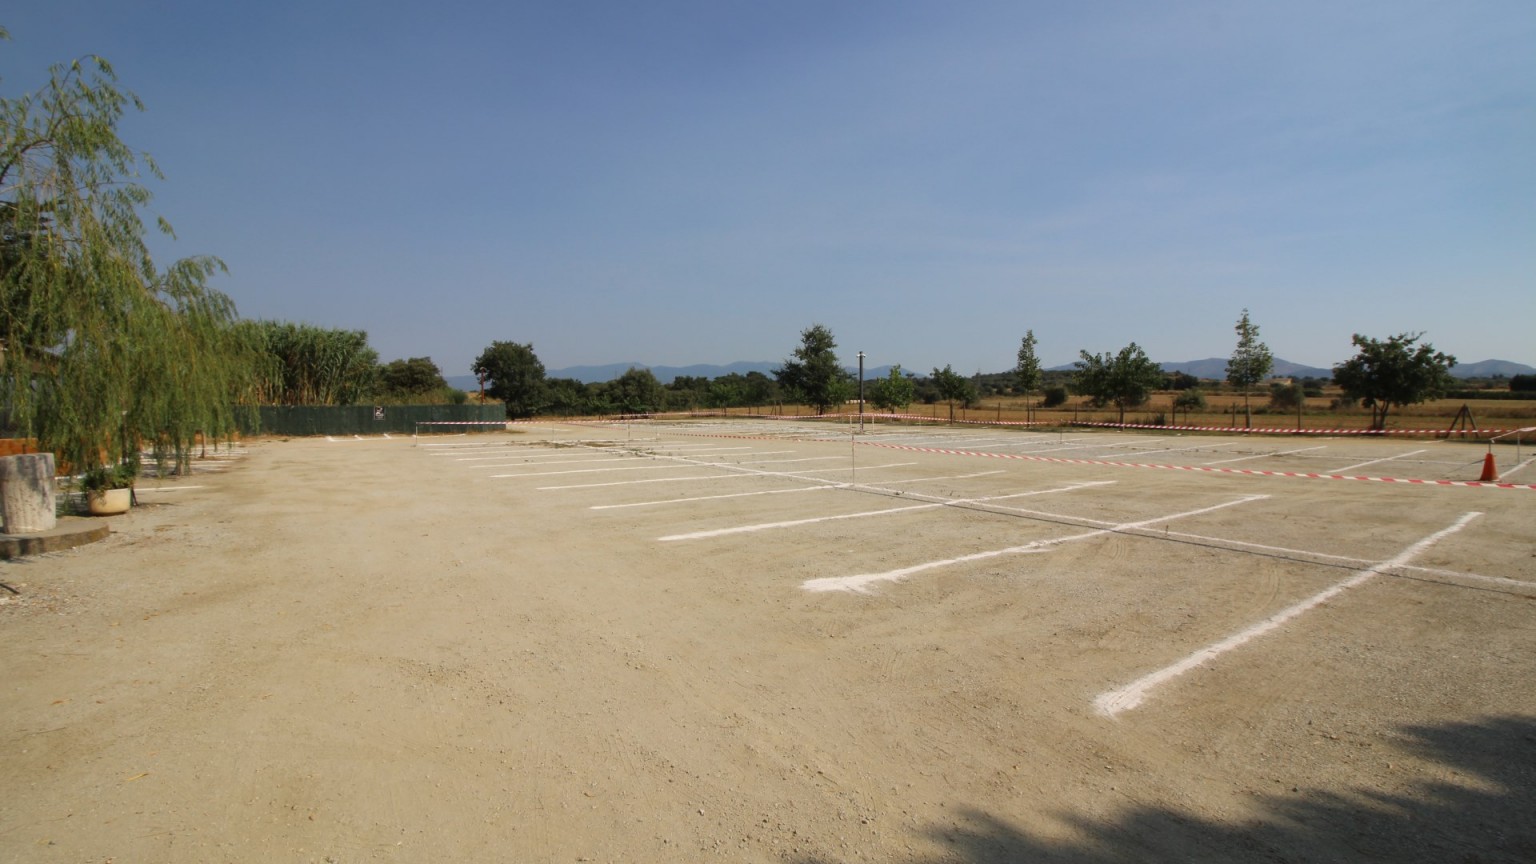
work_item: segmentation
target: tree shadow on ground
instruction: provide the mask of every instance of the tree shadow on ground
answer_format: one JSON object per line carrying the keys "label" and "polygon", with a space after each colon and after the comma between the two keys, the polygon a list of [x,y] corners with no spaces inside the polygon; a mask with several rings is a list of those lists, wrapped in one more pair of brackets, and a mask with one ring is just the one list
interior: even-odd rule
{"label": "tree shadow on ground", "polygon": [[[1109,822],[1065,817],[1082,839],[1066,842],[1036,838],[996,815],[973,810],[962,814],[962,826],[930,830],[929,835],[949,849],[945,855],[907,859],[914,864],[957,862],[972,864],[1102,864],[1109,862],[1421,862],[1439,864],[1525,864],[1536,861],[1536,717],[1506,716],[1476,722],[1402,728],[1407,750],[1445,766],[1458,782],[1427,780],[1405,795],[1367,790],[1293,790],[1292,794],[1263,796],[1257,800],[1267,815],[1246,824],[1219,823],[1160,807],[1136,806]],[[800,864],[818,864],[825,859],[807,858]]]}

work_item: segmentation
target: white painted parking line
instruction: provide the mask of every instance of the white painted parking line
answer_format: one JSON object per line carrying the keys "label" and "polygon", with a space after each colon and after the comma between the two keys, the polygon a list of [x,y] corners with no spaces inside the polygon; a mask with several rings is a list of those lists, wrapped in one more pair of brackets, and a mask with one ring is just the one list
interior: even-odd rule
{"label": "white painted parking line", "polygon": [[724,447],[693,451],[676,451],[669,449],[647,449],[635,451],[637,455],[641,455],[661,457],[682,456],[695,457],[726,454],[746,450],[754,449],[748,446],[741,447]]}
{"label": "white painted parking line", "polygon": [[792,459],[772,460],[758,460],[754,459],[744,460],[733,464],[743,465],[788,464],[806,462],[839,460],[847,462],[848,457],[844,456],[826,456],[824,457],[808,457]]}
{"label": "white painted parking line", "polygon": [[966,499],[944,499],[906,506],[777,522],[763,523],[700,531],[660,537],[659,542],[667,542],[703,539],[835,521],[883,516],[909,512],[958,506],[1064,492],[1090,487],[1110,484],[1115,481],[1090,481],[1057,488]]}
{"label": "white painted parking line", "polygon": [[490,479],[524,478],[532,478],[563,475],[642,470],[667,470],[677,467],[669,464],[660,464],[656,465],[628,465],[620,467],[580,469],[573,469],[554,471],[534,471],[506,474],[497,474],[489,475]]}
{"label": "white painted parking line", "polygon": [[451,457],[455,462],[480,462],[511,459],[516,458],[520,459],[535,460],[552,459],[574,455],[571,450],[551,450],[544,452],[520,452],[503,449],[493,454],[487,455],[462,456],[458,453],[444,454],[431,454]]}
{"label": "white painted parking line", "polygon": [[[632,480],[536,487],[536,491],[552,491],[646,484],[700,481],[708,481],[749,478],[755,475],[748,474],[715,474],[707,475],[655,478]],[[671,466],[675,467],[690,467],[688,466]]]}
{"label": "white painted parking line", "polygon": [[1318,445],[1318,446],[1302,448],[1278,452],[1271,454],[1268,453],[1214,461],[1202,463],[1204,465],[1217,465],[1263,458],[1274,456],[1281,456],[1321,449],[1325,449],[1326,445]]}
{"label": "white painted parking line", "polygon": [[801,585],[803,589],[815,592],[840,591],[858,593],[868,593],[870,586],[882,582],[901,581],[914,574],[957,564],[1010,555],[1042,552],[1061,544],[1083,540],[1210,512],[1267,498],[1267,495],[1252,495],[1204,508],[1100,528],[1079,534],[1037,541],[1018,546],[980,552],[948,559],[927,562],[883,572],[842,577],[831,577],[808,580]]}
{"label": "white painted parking line", "polygon": [[[459,455],[464,453],[503,451],[514,449],[514,445],[507,443],[476,443],[470,444],[434,445],[433,444],[421,445],[427,455],[432,456]],[[544,450],[556,449],[548,447],[523,445],[520,449],[531,450],[535,449]]]}
{"label": "white painted parking line", "polygon": [[[686,503],[713,500],[766,495],[801,493],[847,488],[849,484],[834,484],[830,485],[808,486],[789,489],[759,490],[750,492],[730,493],[715,495],[653,500],[649,501],[604,505],[594,505],[589,509],[600,510],[634,508]],[[724,476],[710,479],[725,479]]]}
{"label": "white painted parking line", "polygon": [[925,483],[961,479],[967,479],[1004,473],[1002,469],[967,474],[914,478],[903,480],[883,481],[883,486],[891,486],[918,483]]}
{"label": "white painted parking line", "polygon": [[490,468],[526,466],[536,468],[548,465],[617,463],[631,464],[639,459],[627,458],[628,454],[616,454],[608,456],[603,456],[596,458],[572,459],[560,459],[534,462],[521,460],[513,461],[506,461],[495,464],[469,466],[476,468]]}
{"label": "white painted parking line", "polygon": [[1108,691],[1095,698],[1093,705],[1101,715],[1112,717],[1141,705],[1152,690],[1165,683],[1269,632],[1340,594],[1367,581],[1378,574],[1401,567],[1445,537],[1458,532],[1481,514],[1471,510],[1453,524],[1416,542],[1391,559],[1371,566],[1315,595],[1291,606],[1250,627],[1196,652],[1175,663],[1146,675],[1120,688]]}
{"label": "white painted parking line", "polygon": [[[1263,554],[1329,566],[1363,567],[1373,563],[1368,559],[1304,550],[1175,531],[1153,531],[1151,536],[1184,540],[1204,546]],[[1528,594],[1536,594],[1536,582],[1405,564],[1396,568],[1403,573],[1417,573],[1455,582],[1467,582],[1519,590]]]}
{"label": "white painted parking line", "polygon": [[1407,452],[1406,453],[1367,461],[1329,471],[1321,472],[1329,474],[1341,474],[1365,466],[1404,458],[1427,451],[1423,449]]}
{"label": "white painted parking line", "polygon": [[1047,448],[1023,450],[1027,454],[1033,454],[1057,452],[1071,450],[1094,449],[1123,449],[1134,444],[1143,443],[1153,443],[1166,439],[1165,436],[1138,441],[1134,440],[1130,442],[1110,442],[1100,441],[1093,443],[1077,444]]}
{"label": "white painted parking line", "polygon": [[[1175,448],[1162,448],[1151,450],[1142,450],[1132,449],[1125,451],[1134,456],[1144,456],[1162,453],[1168,453],[1236,446],[1241,442],[1218,442],[1216,443],[1207,443],[1185,447]],[[1122,447],[1109,448],[1111,452],[1106,454],[1101,454],[1096,458],[1115,458],[1117,454],[1112,453],[1116,450],[1127,450]]]}
{"label": "white painted parking line", "polygon": [[1502,476],[1506,477],[1519,471],[1525,468],[1534,462],[1536,462],[1536,456],[1522,461],[1506,471],[1502,472]]}
{"label": "white painted parking line", "polygon": [[[801,477],[810,475],[827,473],[831,471],[849,471],[847,467],[831,469],[822,469],[806,471],[774,472],[764,472],[774,476]],[[888,463],[877,465],[858,465],[856,470],[860,472],[900,467],[905,467],[920,464],[916,462],[908,462],[904,463]]]}

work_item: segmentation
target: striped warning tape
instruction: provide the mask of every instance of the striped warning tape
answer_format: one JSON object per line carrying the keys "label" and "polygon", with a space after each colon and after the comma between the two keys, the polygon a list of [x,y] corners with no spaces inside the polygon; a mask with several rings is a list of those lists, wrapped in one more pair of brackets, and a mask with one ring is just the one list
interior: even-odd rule
{"label": "striped warning tape", "polygon": [[1191,431],[1254,435],[1348,435],[1379,436],[1383,435],[1489,437],[1536,431],[1536,427],[1513,429],[1496,428],[1459,430],[1435,429],[1298,428],[1265,426],[1251,427],[1122,423],[1102,421],[1056,420],[1025,421],[977,418],[949,418],[922,414],[870,413],[860,414],[845,412],[810,415],[755,414],[746,415],[717,411],[692,411],[686,412],[655,413],[588,418],[564,418],[556,421],[521,420],[508,423],[559,422],[573,424],[601,424],[621,422],[721,417],[729,419],[769,421],[852,420],[861,418],[869,422],[900,421],[982,426],[1027,427],[1059,427],[1063,426],[1151,431]]}
{"label": "striped warning tape", "polygon": [[1536,490],[1536,484],[1518,484],[1493,481],[1464,481],[1382,477],[1304,472],[1274,471],[1225,467],[1145,463],[1039,456],[1035,455],[920,447],[879,442],[861,441],[861,445],[906,451],[1051,463],[1186,471],[1238,475],[1330,480],[1349,480],[1414,485]]}
{"label": "striped warning tape", "polygon": [[1433,429],[1384,429],[1253,427],[1160,425],[1077,421],[1068,425],[1076,426],[1149,430],[1190,431],[1206,431],[1236,434],[1300,434],[1345,435],[1456,435],[1479,437],[1530,430],[1510,429],[1481,429],[1459,430]]}
{"label": "striped warning tape", "polygon": [[[948,455],[969,456],[1033,462],[1184,471],[1218,474],[1328,480],[1347,480],[1409,485],[1536,490],[1536,484],[1521,484],[1493,481],[1466,481],[1383,477],[1305,472],[1274,471],[1225,467],[1145,463],[1042,456],[1037,455],[922,447],[872,441],[855,441],[858,445],[904,451]],[[776,436],[734,434],[711,432],[677,432],[682,436],[742,440],[782,441],[787,440],[814,442],[827,440]]]}

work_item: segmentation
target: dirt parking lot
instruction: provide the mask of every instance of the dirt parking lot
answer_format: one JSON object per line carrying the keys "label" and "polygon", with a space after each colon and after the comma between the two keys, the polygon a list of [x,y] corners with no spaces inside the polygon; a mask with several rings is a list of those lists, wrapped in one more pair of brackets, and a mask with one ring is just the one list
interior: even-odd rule
{"label": "dirt parking lot", "polygon": [[[1536,490],[1299,477],[1304,473],[1475,481],[1486,449],[1458,442],[1069,433],[869,425],[865,428],[745,421],[615,426],[524,425],[511,432],[412,438],[256,440],[178,480],[145,481],[136,507],[102,543],[0,565],[1,727],[9,743],[0,785],[0,860],[38,862],[656,861],[877,862],[1345,861],[1528,862],[1536,859]],[[1530,479],[1502,449],[1510,481]]]}

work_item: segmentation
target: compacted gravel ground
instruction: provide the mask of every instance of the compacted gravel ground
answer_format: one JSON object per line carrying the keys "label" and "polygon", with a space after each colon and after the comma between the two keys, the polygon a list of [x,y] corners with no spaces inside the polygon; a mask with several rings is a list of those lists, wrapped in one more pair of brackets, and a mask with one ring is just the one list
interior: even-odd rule
{"label": "compacted gravel ground", "polygon": [[1453,442],[1110,434],[732,422],[591,426],[521,425],[510,432],[424,438],[259,440],[199,463],[191,477],[141,483],[140,504],[99,544],[0,564],[0,729],[8,742],[0,786],[0,860],[39,862],[664,861],[885,862],[1332,861],[1522,862],[1536,859],[1536,490],[1295,477],[1296,472],[1475,481],[1485,450]]}

